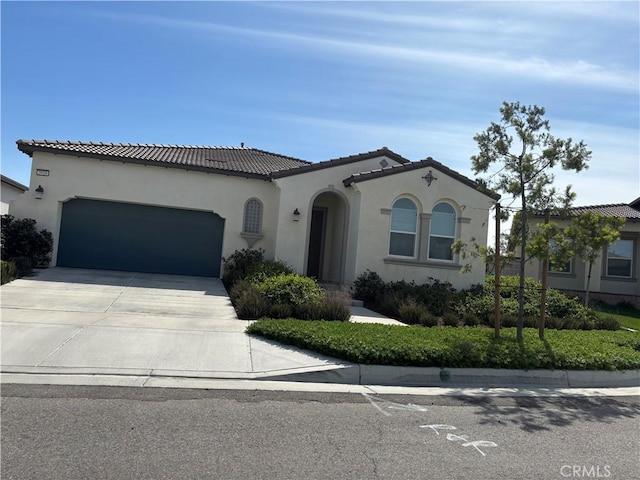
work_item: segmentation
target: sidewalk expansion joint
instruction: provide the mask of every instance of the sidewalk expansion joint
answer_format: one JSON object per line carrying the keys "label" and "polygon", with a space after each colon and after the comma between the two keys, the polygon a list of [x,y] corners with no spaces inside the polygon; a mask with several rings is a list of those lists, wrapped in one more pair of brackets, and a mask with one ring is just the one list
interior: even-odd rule
{"label": "sidewalk expansion joint", "polygon": [[34,366],[38,367],[42,366],[42,363],[49,359],[51,357],[61,349],[69,342],[79,334],[84,328],[84,326],[80,326],[74,333],[61,344],[59,345],[49,354],[42,360]]}

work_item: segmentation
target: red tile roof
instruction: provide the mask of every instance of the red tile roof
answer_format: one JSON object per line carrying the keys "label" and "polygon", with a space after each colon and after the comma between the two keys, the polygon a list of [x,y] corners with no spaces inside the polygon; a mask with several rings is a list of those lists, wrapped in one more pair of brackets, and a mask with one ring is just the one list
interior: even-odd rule
{"label": "red tile roof", "polygon": [[28,191],[29,189],[28,187],[4,175],[0,174],[0,178],[2,183],[5,183],[23,191]]}
{"label": "red tile roof", "polygon": [[214,172],[223,174],[268,179],[273,172],[309,165],[310,162],[253,148],[176,145],[136,144],[92,142],[55,141],[47,140],[17,140],[17,145],[19,150],[31,156],[36,151],[96,158],[104,160],[111,160]]}
{"label": "red tile roof", "polygon": [[[593,213],[599,213],[608,216],[620,218],[626,218],[628,222],[635,223],[640,222],[640,198],[628,204],[621,203],[615,204],[607,204],[584,206],[571,207],[567,211],[550,214],[554,217],[566,218],[580,215],[588,212]],[[535,217],[544,217],[544,212],[537,212],[532,215]]]}
{"label": "red tile roof", "polygon": [[478,190],[482,193],[496,200],[500,199],[500,195],[483,187],[478,183],[445,166],[441,163],[429,157],[420,161],[407,163],[400,165],[395,165],[366,172],[357,173],[352,175],[343,181],[344,185],[347,187],[354,183],[360,182],[413,170],[431,167],[436,169],[440,172],[453,178],[470,187]]}
{"label": "red tile roof", "polygon": [[320,170],[326,168],[353,163],[364,160],[380,157],[386,157],[400,164],[411,164],[412,162],[390,150],[386,146],[376,150],[367,152],[310,164],[292,168],[288,170],[281,170],[273,174],[273,178],[278,178],[305,173],[311,171]]}
{"label": "red tile roof", "polygon": [[17,140],[18,150],[31,156],[35,151],[114,161],[188,169],[267,180],[295,175],[384,156],[398,164],[384,168],[355,174],[344,180],[345,187],[358,182],[415,169],[431,166],[463,183],[479,190],[496,200],[500,198],[496,193],[484,189],[476,182],[452,170],[431,158],[417,162],[412,162],[385,147],[372,151],[315,163],[310,162],[253,148],[235,147],[142,144],[41,140]]}
{"label": "red tile roof", "polygon": [[638,202],[633,202],[630,204],[608,204],[577,207],[573,207],[569,209],[571,215],[579,215],[587,212],[600,213],[609,216],[621,218],[623,217],[632,222],[640,222],[640,207],[633,207]]}

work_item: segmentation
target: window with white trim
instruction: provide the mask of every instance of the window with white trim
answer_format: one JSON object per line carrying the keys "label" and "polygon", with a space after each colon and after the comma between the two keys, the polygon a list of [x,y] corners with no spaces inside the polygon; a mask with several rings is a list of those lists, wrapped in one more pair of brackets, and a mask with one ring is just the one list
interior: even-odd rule
{"label": "window with white trim", "polygon": [[248,200],[245,204],[243,228],[243,233],[254,234],[261,234],[262,212],[262,203],[256,197]]}
{"label": "window with white trim", "polygon": [[429,259],[453,261],[453,255],[452,246],[455,240],[456,230],[456,214],[455,210],[450,204],[442,202],[434,206],[430,220],[429,241],[429,246],[428,255]]}
{"label": "window with white trim", "polygon": [[[557,265],[553,265],[550,258],[548,261],[548,270],[553,273],[565,273],[569,274],[572,273],[572,260],[567,261],[565,264]],[[557,247],[554,239],[549,239],[549,250],[552,255],[555,252]]]}
{"label": "window with white trim", "polygon": [[607,261],[606,268],[607,276],[616,277],[623,277],[628,278],[632,277],[633,250],[634,244],[633,240],[627,239],[620,239],[608,246],[607,251]]}
{"label": "window with white trim", "polygon": [[407,198],[400,198],[392,205],[389,251],[390,255],[410,257],[415,257],[415,252],[417,229],[418,209],[414,202]]}

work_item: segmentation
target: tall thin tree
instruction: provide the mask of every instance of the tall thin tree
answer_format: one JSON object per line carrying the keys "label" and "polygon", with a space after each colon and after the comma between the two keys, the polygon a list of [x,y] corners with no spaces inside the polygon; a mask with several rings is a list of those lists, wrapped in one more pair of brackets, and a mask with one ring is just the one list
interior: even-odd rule
{"label": "tall thin tree", "polygon": [[567,208],[575,196],[569,187],[561,194],[553,187],[554,179],[553,168],[559,166],[565,170],[572,170],[578,172],[586,168],[591,155],[583,141],[576,143],[570,138],[558,139],[550,133],[549,121],[544,118],[545,109],[536,105],[526,106],[518,102],[510,103],[504,101],[500,110],[501,118],[498,123],[494,122],[483,132],[474,136],[479,152],[471,157],[473,170],[476,174],[487,173],[495,163],[499,166],[498,172],[482,179],[489,187],[519,200],[521,209],[519,242],[521,250],[519,274],[520,278],[518,296],[519,304],[517,326],[517,338],[521,342],[524,319],[524,295],[526,251],[528,231],[527,219],[532,210],[540,211],[549,208],[553,211],[559,208]]}

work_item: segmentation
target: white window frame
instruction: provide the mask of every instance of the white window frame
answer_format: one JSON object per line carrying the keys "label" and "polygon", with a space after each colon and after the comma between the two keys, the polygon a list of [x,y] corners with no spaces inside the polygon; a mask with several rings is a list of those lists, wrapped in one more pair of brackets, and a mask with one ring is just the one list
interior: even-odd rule
{"label": "white window frame", "polygon": [[[416,254],[418,242],[418,224],[419,212],[417,203],[412,199],[408,197],[400,197],[395,200],[392,205],[389,232],[388,254],[393,257],[406,258],[416,259]],[[406,200],[412,203],[415,208],[415,214],[414,231],[393,230],[393,222],[394,210],[409,210],[394,206],[401,200]],[[405,235],[413,235],[413,251],[411,255],[404,255],[396,253],[391,253],[391,238],[393,233]]]}
{"label": "white window frame", "polygon": [[633,278],[633,267],[634,257],[635,243],[633,239],[626,238],[622,238],[613,243],[624,242],[631,242],[631,255],[629,259],[629,276],[615,275],[611,275],[609,272],[609,260],[610,258],[609,253],[609,249],[611,245],[608,245],[605,250],[605,255],[606,263],[605,268],[606,276],[610,278],[622,278],[626,279]]}
{"label": "white window frame", "polygon": [[[431,256],[431,248],[432,238],[442,238],[451,239],[455,244],[457,233],[457,226],[459,217],[456,208],[450,203],[446,201],[440,201],[435,204],[432,210],[429,229],[429,242],[427,252],[427,256],[428,260],[443,262],[449,262],[453,263],[455,261],[455,257],[453,251],[451,251],[451,258],[439,258]],[[440,205],[446,205],[452,208],[454,214],[453,225],[453,236],[437,235],[433,234],[433,223],[434,213],[440,213],[434,210]]]}
{"label": "white window frame", "polygon": [[[568,271],[562,270],[553,270],[552,268],[551,259],[547,259],[548,265],[548,273],[556,275],[570,275],[574,273],[574,263],[572,257],[567,263],[569,267]],[[552,238],[549,241],[549,252],[552,253],[555,248],[555,242]]]}

